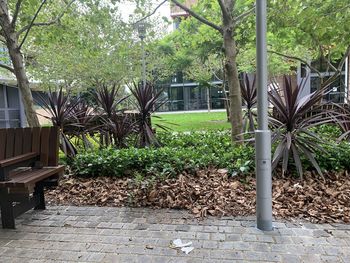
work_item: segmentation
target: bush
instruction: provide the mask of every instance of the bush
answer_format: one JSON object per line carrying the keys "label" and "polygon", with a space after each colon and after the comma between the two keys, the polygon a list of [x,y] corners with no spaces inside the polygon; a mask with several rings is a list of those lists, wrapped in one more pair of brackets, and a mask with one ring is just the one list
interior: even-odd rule
{"label": "bush", "polygon": [[78,176],[113,176],[120,177],[132,174],[137,171],[139,173],[145,175],[153,175],[174,176],[184,171],[192,172],[198,169],[212,167],[228,169],[231,174],[253,171],[254,163],[254,149],[249,146],[240,146],[232,147],[230,143],[230,137],[225,133],[207,132],[209,133],[175,134],[163,133],[159,134],[160,141],[164,146],[160,148],[146,148],[140,149],[136,148],[120,149],[109,148],[95,151],[89,151],[77,155],[72,164],[72,169]]}
{"label": "bush", "polygon": [[[254,164],[255,154],[254,147],[247,145],[241,145],[233,146],[231,145],[229,132],[224,131],[221,132],[167,133],[169,132],[157,133],[157,135],[162,147],[158,148],[129,148],[123,149],[107,148],[99,150],[90,150],[77,155],[72,161],[71,166],[76,175],[85,177],[94,176],[110,176],[121,177],[136,174],[143,176],[163,176],[165,177],[174,176],[185,171],[192,173],[197,169],[204,169],[210,167],[228,169],[229,174],[244,173],[249,173],[254,172]],[[320,146],[324,151],[319,150],[315,152],[315,158],[319,165],[322,171],[333,171],[348,170],[350,166],[350,143],[344,141],[338,144],[335,141],[335,135],[333,140],[330,136],[329,144],[321,144]],[[334,126],[323,126],[318,130],[314,130],[323,137],[338,133]],[[310,170],[314,169],[307,157],[301,155],[301,160],[304,170]],[[277,147],[276,143],[273,148]]]}
{"label": "bush", "polygon": [[329,171],[334,171],[349,170],[350,168],[350,143],[346,141],[343,141],[339,143],[338,144],[334,143],[322,145],[324,152],[319,150],[316,154],[316,158],[322,170]]}

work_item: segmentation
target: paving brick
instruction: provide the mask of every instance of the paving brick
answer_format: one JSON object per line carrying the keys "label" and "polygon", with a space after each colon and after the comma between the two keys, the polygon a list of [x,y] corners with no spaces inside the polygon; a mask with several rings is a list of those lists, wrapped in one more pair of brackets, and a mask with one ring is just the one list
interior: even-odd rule
{"label": "paving brick", "polygon": [[[322,250],[325,251],[326,256],[327,255],[332,255],[330,256],[337,255],[341,255],[345,254],[342,252],[345,252],[343,248],[335,246],[324,246],[323,245]],[[324,253],[319,253],[322,254]]]}
{"label": "paving brick", "polygon": [[225,241],[226,237],[226,235],[221,233],[210,233],[210,239],[212,240],[221,241]]}
{"label": "paving brick", "polygon": [[192,228],[188,225],[177,225],[175,229],[175,231],[183,232],[187,232]]}
{"label": "paving brick", "polygon": [[221,249],[226,250],[233,249],[234,247],[234,242],[232,241],[227,241],[223,242],[219,242],[218,244],[218,248]]}
{"label": "paving brick", "polygon": [[300,255],[301,262],[305,263],[316,262],[321,262],[321,258],[320,255],[307,254],[305,255]]}
{"label": "paving brick", "polygon": [[196,238],[198,239],[209,240],[210,238],[210,233],[196,233]]}
{"label": "paving brick", "polygon": [[341,262],[341,258],[337,256],[333,256],[321,255],[321,257],[320,257],[322,262],[333,263],[337,263]]}
{"label": "paving brick", "polygon": [[287,254],[281,254],[282,260],[283,263],[300,263],[301,260],[299,256],[295,255]]}
{"label": "paving brick", "polygon": [[220,242],[216,241],[208,241],[204,240],[202,244],[203,244],[203,248],[215,249],[218,248],[218,243]]}
{"label": "paving brick", "polygon": [[244,258],[248,260],[261,261],[276,262],[280,262],[282,258],[281,258],[280,254],[271,252],[269,253],[253,251],[245,251],[244,254]]}
{"label": "paving brick", "polygon": [[216,233],[217,233],[219,229],[218,226],[204,226],[203,231],[203,232]]}
{"label": "paving brick", "polygon": [[251,241],[250,245],[252,249],[252,251],[267,252],[271,251],[270,250],[270,244],[266,243],[252,242]]}
{"label": "paving brick", "polygon": [[231,241],[241,241],[242,239],[242,235],[238,234],[227,234],[226,236],[226,240]]}

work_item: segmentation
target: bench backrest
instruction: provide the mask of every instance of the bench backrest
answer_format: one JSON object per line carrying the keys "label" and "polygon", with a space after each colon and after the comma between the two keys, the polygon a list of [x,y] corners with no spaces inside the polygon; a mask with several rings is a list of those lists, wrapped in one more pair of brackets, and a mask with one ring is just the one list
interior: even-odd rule
{"label": "bench backrest", "polygon": [[57,127],[35,127],[33,128],[16,128],[0,129],[0,161],[6,159],[27,153],[34,152],[40,154],[40,160],[44,166],[58,166],[59,140],[59,135]]}

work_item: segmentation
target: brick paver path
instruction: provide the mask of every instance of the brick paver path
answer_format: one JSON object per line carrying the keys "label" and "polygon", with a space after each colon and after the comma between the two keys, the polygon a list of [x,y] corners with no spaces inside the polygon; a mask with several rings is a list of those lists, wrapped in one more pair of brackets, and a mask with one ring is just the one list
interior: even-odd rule
{"label": "brick paver path", "polygon": [[[277,228],[272,232],[261,232],[254,227],[254,218],[211,218],[200,221],[194,220],[193,216],[184,211],[168,210],[156,210],[140,208],[55,207],[50,207],[45,211],[31,211],[17,219],[17,230],[0,230],[0,262],[143,262],[254,262],[345,262],[350,262],[350,225],[336,225],[324,224],[320,225],[307,223],[285,223],[277,222],[273,225]],[[184,241],[192,241],[195,249],[188,255],[169,247],[169,243],[176,238],[180,238]]]}

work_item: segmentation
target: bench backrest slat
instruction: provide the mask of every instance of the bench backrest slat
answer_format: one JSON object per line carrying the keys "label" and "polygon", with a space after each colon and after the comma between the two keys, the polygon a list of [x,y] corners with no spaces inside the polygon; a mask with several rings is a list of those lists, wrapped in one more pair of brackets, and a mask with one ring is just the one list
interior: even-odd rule
{"label": "bench backrest slat", "polygon": [[23,129],[15,129],[15,133],[14,150],[14,156],[17,156],[23,154]]}
{"label": "bench backrest slat", "polygon": [[49,146],[49,142],[50,130],[48,129],[42,129],[41,132],[41,140],[40,147],[41,145],[40,152],[40,160],[43,164],[47,166],[48,164]]}
{"label": "bench backrest slat", "polygon": [[0,129],[0,160],[1,160],[5,159],[5,155],[6,143],[6,130],[4,129]]}
{"label": "bench backrest slat", "polygon": [[30,151],[35,152],[39,152],[40,150],[40,133],[41,129],[40,127],[36,127],[32,129],[32,150]]}
{"label": "bench backrest slat", "polygon": [[59,149],[59,130],[56,128],[51,128],[50,136],[49,140],[50,150],[49,149],[48,164],[50,166],[56,166],[58,165]]}
{"label": "bench backrest slat", "polygon": [[40,154],[40,160],[44,166],[58,166],[59,138],[59,130],[55,127],[36,127],[34,128],[18,128],[0,129],[0,160],[2,160],[13,157],[23,154],[31,152],[35,152]]}
{"label": "bench backrest slat", "polygon": [[31,152],[32,148],[32,129],[30,128],[23,128],[23,154]]}
{"label": "bench backrest slat", "polygon": [[6,134],[6,143],[5,158],[9,158],[14,157],[14,146],[15,132],[13,128],[8,128]]}

